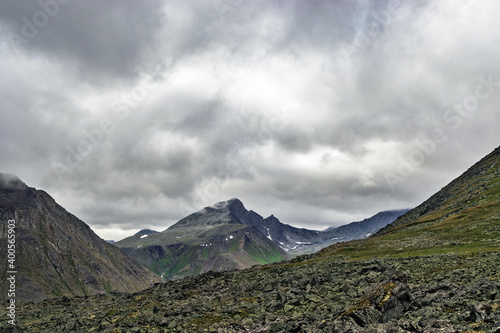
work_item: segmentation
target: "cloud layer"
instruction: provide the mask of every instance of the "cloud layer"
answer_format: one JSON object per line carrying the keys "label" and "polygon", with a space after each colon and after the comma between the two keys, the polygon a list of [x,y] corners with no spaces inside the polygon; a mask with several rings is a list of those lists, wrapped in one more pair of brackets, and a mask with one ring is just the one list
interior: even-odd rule
{"label": "cloud layer", "polygon": [[0,3],[0,157],[0,170],[17,175],[26,183],[52,193],[58,202],[90,224],[104,238],[120,239],[143,227],[162,230],[193,211],[221,200],[238,197],[249,207],[265,215],[274,214],[287,224],[320,229],[365,218],[381,210],[414,207],[499,145],[498,108],[500,97],[500,27],[496,22],[500,5],[495,1],[297,1],[172,1],[166,2],[51,0],[31,1],[25,0]]}

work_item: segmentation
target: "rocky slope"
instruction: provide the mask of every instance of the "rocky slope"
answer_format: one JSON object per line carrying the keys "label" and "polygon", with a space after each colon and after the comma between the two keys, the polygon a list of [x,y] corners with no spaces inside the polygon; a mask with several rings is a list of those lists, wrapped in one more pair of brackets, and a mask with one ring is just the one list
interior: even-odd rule
{"label": "rocky slope", "polygon": [[[46,192],[30,188],[15,176],[0,174],[0,258],[7,258],[7,221],[12,219],[16,220],[16,251],[17,289],[16,300],[21,301],[34,301],[61,296],[78,296],[98,294],[115,291],[124,292],[132,292],[142,290],[160,281],[157,276],[144,268],[117,248],[107,243],[96,235],[87,225],[55,202]],[[5,282],[7,275],[7,260],[0,260],[0,279]],[[0,299],[7,297],[7,284],[3,282],[0,286]]]}
{"label": "rocky slope", "polygon": [[269,239],[274,242],[283,249],[288,252],[304,249],[314,244],[319,244],[323,242],[322,238],[320,237],[321,231],[311,230],[303,228],[297,228],[283,223],[273,215],[265,218],[253,211],[246,212],[246,219],[243,219],[243,223],[253,225]]}
{"label": "rocky slope", "polygon": [[[123,294],[47,301],[37,305],[24,305],[18,308],[20,327],[27,332],[48,331],[115,332],[295,332],[496,332],[500,327],[500,256],[498,251],[469,256],[447,254],[428,256],[353,261],[337,256],[313,255],[289,262],[253,268],[244,271],[212,272],[177,281],[172,281],[132,295]],[[0,315],[4,315],[5,310],[1,308]]]}
{"label": "rocky slope", "polygon": [[[500,208],[500,158],[498,148],[433,198],[445,197],[440,204],[428,210],[417,207],[378,235],[366,239],[332,245],[315,254],[298,257],[292,260],[238,271],[222,272],[210,272],[178,281],[172,281],[135,294],[106,295],[74,299],[49,300],[41,304],[26,304],[19,308],[19,324],[25,331],[150,332],[364,332],[500,332]],[[0,308],[0,316],[5,316],[6,308]]]}

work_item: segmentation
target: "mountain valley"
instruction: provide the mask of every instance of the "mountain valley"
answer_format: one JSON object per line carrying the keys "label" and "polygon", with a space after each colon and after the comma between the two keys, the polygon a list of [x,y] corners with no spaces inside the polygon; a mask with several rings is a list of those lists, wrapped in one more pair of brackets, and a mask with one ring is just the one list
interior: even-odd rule
{"label": "mountain valley", "polygon": [[[334,244],[314,254],[302,255],[291,260],[226,272],[209,272],[177,281],[170,281],[134,294],[123,293],[49,300],[38,303],[23,304],[19,308],[19,325],[24,331],[149,332],[367,332],[500,332],[500,147],[499,147],[416,208],[411,210],[369,238]],[[187,219],[177,227],[197,233],[195,219]],[[207,223],[217,229],[216,219],[206,219]],[[5,315],[6,309],[1,308],[0,315]],[[214,209],[213,217],[221,213]]]}

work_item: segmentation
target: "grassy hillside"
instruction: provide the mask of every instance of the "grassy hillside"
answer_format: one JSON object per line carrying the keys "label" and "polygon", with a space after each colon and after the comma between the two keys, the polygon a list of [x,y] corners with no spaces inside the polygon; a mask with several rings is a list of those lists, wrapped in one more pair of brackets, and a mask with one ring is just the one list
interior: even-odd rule
{"label": "grassy hillside", "polygon": [[338,244],[324,250],[353,258],[360,259],[376,257],[401,257],[447,253],[474,253],[500,250],[500,149],[497,149],[472,167],[463,174],[419,206],[399,218],[393,223],[379,231],[374,237],[361,241]]}

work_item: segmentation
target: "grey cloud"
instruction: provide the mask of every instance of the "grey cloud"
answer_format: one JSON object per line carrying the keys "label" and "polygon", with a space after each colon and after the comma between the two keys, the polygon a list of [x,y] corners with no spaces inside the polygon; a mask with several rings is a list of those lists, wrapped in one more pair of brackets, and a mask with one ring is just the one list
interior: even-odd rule
{"label": "grey cloud", "polygon": [[[346,58],[341,56],[344,47],[352,47],[360,33],[388,6],[389,1],[244,1],[222,14],[209,2],[193,1],[147,2],[86,2],[74,0],[61,7],[58,14],[14,56],[5,46],[8,41],[3,36],[0,87],[0,169],[20,176],[28,185],[44,188],[69,210],[103,230],[109,227],[131,230],[142,225],[163,229],[186,214],[220,200],[238,196],[250,208],[298,226],[319,228],[361,219],[384,209],[407,208],[418,204],[498,145],[497,116],[500,91],[495,91],[468,117],[452,114],[460,123],[456,127],[444,118],[445,112],[474,92],[480,76],[493,75],[495,81],[500,81],[498,28],[493,14],[499,5],[492,1],[459,5],[449,2],[401,2],[401,10],[363,46]],[[78,145],[89,140],[84,132],[96,130],[104,117],[110,120],[114,128],[60,179],[53,170],[53,162],[67,163],[68,149],[77,150]],[[40,9],[36,2],[12,1],[0,4],[0,26],[3,31],[20,31],[23,16],[28,17]],[[398,175],[398,167],[421,147],[421,140],[432,139],[434,131],[440,128],[447,139],[437,143],[414,170],[391,187],[386,175]],[[152,72],[157,84],[133,105],[125,100]],[[131,110],[125,118],[115,108],[117,99]]]}
{"label": "grey cloud", "polygon": [[[44,54],[49,60],[64,63],[69,67],[76,66],[81,77],[96,82],[100,81],[109,82],[108,78],[117,77],[121,78],[134,77],[139,73],[152,67],[159,59],[151,58],[154,54],[158,30],[163,24],[160,2],[114,1],[36,1],[20,0],[22,1],[9,1],[2,4],[0,12],[0,20],[8,24],[8,30],[11,34],[9,40],[12,47],[27,51],[29,55]],[[22,42],[18,43],[17,37],[22,38]]]}

